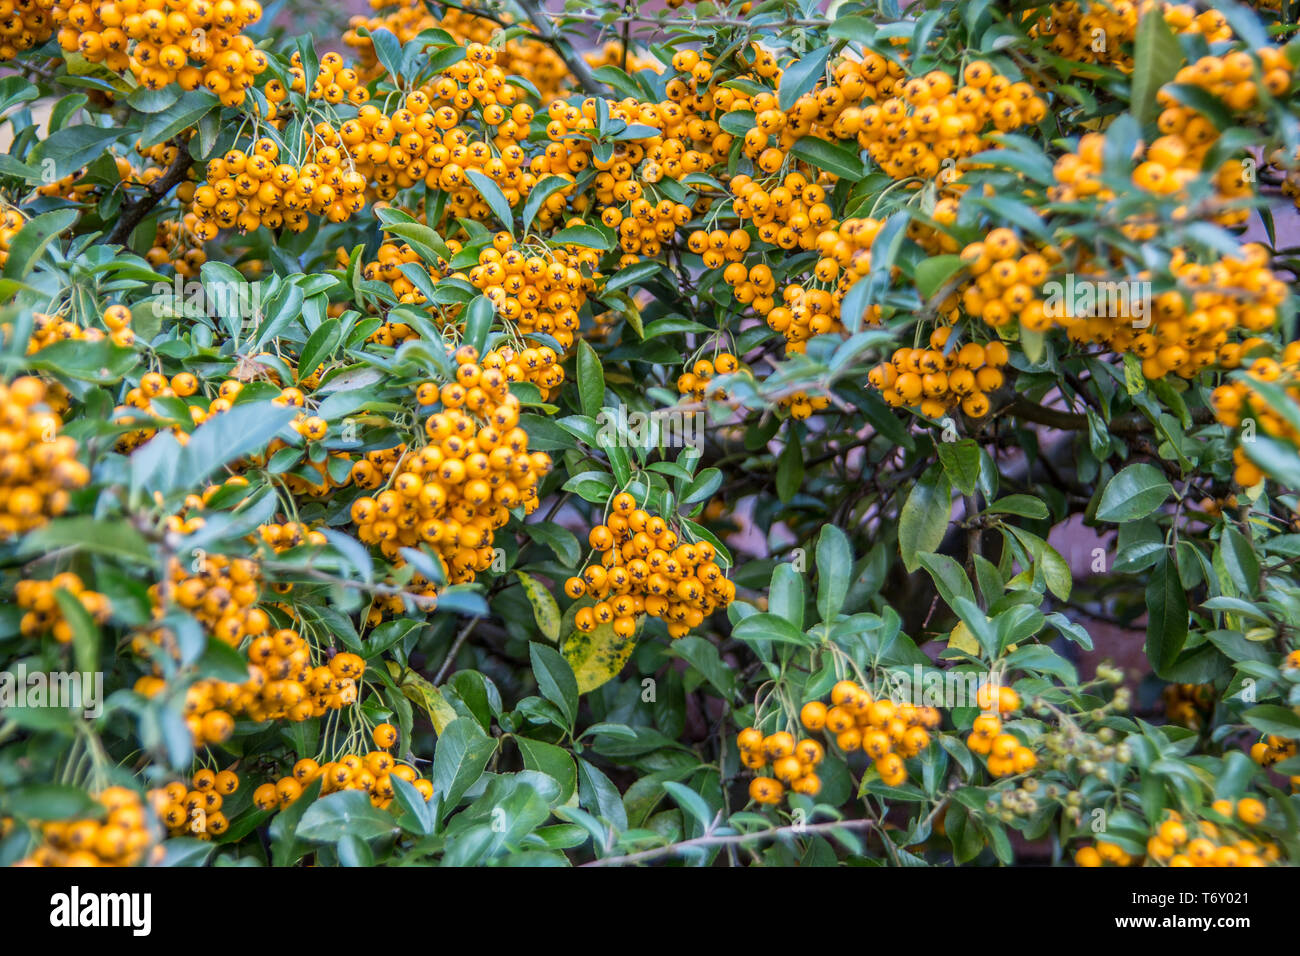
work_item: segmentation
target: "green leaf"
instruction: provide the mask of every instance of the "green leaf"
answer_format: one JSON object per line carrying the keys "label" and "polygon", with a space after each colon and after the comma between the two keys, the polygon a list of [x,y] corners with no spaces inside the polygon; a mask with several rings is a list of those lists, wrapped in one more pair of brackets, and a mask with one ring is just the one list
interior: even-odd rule
{"label": "green leaf", "polygon": [[792,434],[779,456],[775,482],[778,496],[782,502],[789,502],[798,491],[802,484],[804,473],[802,447]]}
{"label": "green leaf", "polygon": [[1173,664],[1185,645],[1188,634],[1188,599],[1174,562],[1167,558],[1160,562],[1152,572],[1146,590],[1148,617],[1146,652],[1157,674],[1162,676]]}
{"label": "green leaf", "polygon": [[[56,131],[37,144],[26,158],[27,165],[41,169],[44,174],[47,170],[57,179],[75,174],[93,160],[104,154],[110,144],[119,139],[124,133],[120,126],[105,128],[81,124]],[[75,214],[75,210],[63,210],[59,212],[71,212]]]}
{"label": "green leaf", "polygon": [[733,630],[733,637],[748,642],[765,640],[810,647],[814,642],[787,620],[772,613],[756,613],[745,618],[737,624]]}
{"label": "green leaf", "polygon": [[516,570],[515,572],[533,609],[535,619],[541,633],[549,640],[553,642],[557,641],[560,635],[561,614],[554,596],[532,576],[522,571]]}
{"label": "green leaf", "polygon": [[542,695],[557,705],[571,728],[577,717],[579,693],[579,687],[573,670],[567,660],[554,648],[532,641],[529,646],[532,668]]}
{"label": "green leaf", "polygon": [[296,827],[296,836],[314,843],[335,843],[349,835],[365,840],[379,838],[393,831],[396,825],[392,815],[374,806],[367,793],[359,790],[345,790],[322,797],[309,806]]}
{"label": "green leaf", "polygon": [[719,469],[710,467],[703,470],[695,477],[683,492],[681,504],[688,505],[707,500],[713,496],[721,486],[723,482],[723,474]]}
{"label": "green leaf", "polygon": [[165,854],[159,866],[170,867],[201,867],[216,848],[213,842],[186,837],[177,837],[165,840],[161,845]]}
{"label": "green leaf", "polygon": [[401,72],[402,50],[402,43],[392,31],[383,28],[368,30],[373,45],[376,57],[394,82],[398,80]]}
{"label": "green leaf", "polygon": [[707,829],[711,824],[715,815],[701,795],[683,784],[672,781],[665,781],[663,785],[665,790],[669,793],[683,810],[688,812],[699,822],[701,829]]}
{"label": "green leaf", "polygon": [[1300,457],[1297,453],[1295,446],[1264,434],[1257,434],[1254,441],[1241,443],[1246,456],[1267,475],[1289,487],[1294,488],[1300,487]]}
{"label": "green leaf", "polygon": [[1218,552],[1227,574],[1238,594],[1244,597],[1252,596],[1259,584],[1260,565],[1249,540],[1240,532],[1230,525],[1225,525],[1220,539]]}
{"label": "green leaf", "polygon": [[565,803],[572,797],[577,788],[577,768],[572,755],[564,749],[556,745],[516,735],[513,739],[518,746],[525,768],[546,774],[558,782],[560,786],[559,803]]}
{"label": "green leaf", "polygon": [[171,107],[177,102],[183,92],[178,85],[168,85],[155,90],[143,85],[136,88],[127,98],[127,104],[133,109],[142,113],[158,113]]}
{"label": "green leaf", "polygon": [[716,688],[725,699],[730,699],[735,693],[735,674],[723,660],[716,646],[706,639],[689,635],[674,640],[671,645],[670,652],[686,660]]}
{"label": "green leaf", "polygon": [[863,164],[857,151],[846,147],[830,143],[815,136],[804,136],[793,144],[790,153],[796,157],[810,163],[818,168],[850,181],[858,181],[866,175]]}
{"label": "green leaf", "polygon": [[405,214],[390,207],[376,211],[384,230],[403,239],[430,264],[436,264],[439,259],[449,261],[453,258],[453,254],[440,235],[427,225],[397,217]]}
{"label": "green leaf", "polygon": [[787,621],[798,631],[802,631],[804,627],[804,615],[805,593],[802,572],[795,569],[792,563],[781,561],[773,569],[769,586],[769,612]]}
{"label": "green leaf", "polygon": [[821,620],[826,623],[832,622],[843,607],[853,569],[853,558],[852,549],[845,533],[835,525],[829,524],[823,526],[818,538],[815,557],[818,580],[817,605]]}
{"label": "green leaf", "polygon": [[83,674],[98,672],[99,642],[99,632],[94,620],[76,596],[60,587],[55,592],[55,597],[64,620],[68,622],[73,634],[73,647],[77,670]]}
{"label": "green leaf", "polygon": [[265,447],[299,412],[294,406],[279,407],[266,400],[236,405],[227,411],[216,415],[197,428],[181,451],[174,482],[163,491],[178,487],[198,487],[217,469]]}
{"label": "green leaf", "polygon": [[580,802],[583,807],[603,818],[619,830],[625,830],[628,826],[627,814],[618,789],[600,769],[584,759],[578,759],[578,765]]}
{"label": "green leaf", "polygon": [[271,839],[271,849],[272,865],[278,867],[288,866],[297,862],[307,849],[296,839],[296,828],[304,813],[314,802],[319,794],[323,781],[317,776],[304,790],[301,796],[289,806],[276,813],[270,824],[268,832]]}
{"label": "green leaf", "polygon": [[586,501],[596,504],[606,504],[615,487],[613,478],[605,472],[589,471],[574,476],[567,480],[561,489],[565,491],[571,491],[577,494]]}
{"label": "green leaf", "polygon": [[476,721],[462,717],[450,722],[437,740],[432,771],[432,779],[436,794],[441,798],[441,808],[444,816],[455,808],[463,795],[481,776],[496,746],[496,740],[485,733]]}
{"label": "green leaf", "polygon": [[31,783],[0,792],[0,805],[6,813],[28,820],[55,821],[95,816],[103,808],[81,788],[53,783]]}
{"label": "green leaf", "polygon": [[965,263],[959,255],[951,254],[930,257],[917,264],[914,275],[914,282],[923,300],[929,300],[954,276],[965,267]]}
{"label": "green leaf", "polygon": [[614,245],[614,240],[602,230],[590,225],[574,225],[558,231],[549,237],[550,244],[554,246],[575,245],[605,251],[612,249]]}
{"label": "green leaf", "polygon": [[566,567],[576,568],[582,557],[582,547],[573,533],[553,522],[543,522],[535,524],[525,524],[522,529],[533,540],[550,548],[556,556]]}
{"label": "green leaf", "polygon": [[22,554],[27,555],[55,552],[68,547],[101,554],[121,560],[149,565],[154,561],[149,544],[135,528],[125,520],[99,519],[87,516],[57,519],[29,533],[22,544]]}
{"label": "green leaf", "polygon": [[974,590],[964,570],[956,560],[944,554],[925,552],[918,555],[919,564],[930,574],[940,595],[948,606],[955,609],[954,600],[960,596],[975,606],[975,597]]}
{"label": "green leaf", "polygon": [[343,335],[342,325],[337,318],[330,318],[323,322],[311,335],[302,350],[297,375],[298,381],[313,374],[318,365],[331,354],[338,345]]}
{"label": "green leaf", "polygon": [[1153,6],[1143,14],[1138,24],[1134,48],[1134,64],[1131,89],[1131,111],[1138,121],[1144,124],[1154,119],[1157,93],[1160,87],[1174,78],[1183,60],[1181,45],[1167,22],[1162,8]]}
{"label": "green leaf", "polygon": [[[73,209],[61,209],[34,217],[23,224],[17,236],[11,240],[3,273],[4,278],[22,281],[29,274],[39,261],[46,248],[58,235],[72,226],[77,221],[77,211]],[[86,344],[69,340],[61,344],[82,346]]]}
{"label": "green leaf", "polygon": [[603,293],[610,293],[635,284],[640,284],[661,272],[664,267],[663,263],[652,261],[645,261],[632,264],[619,270],[606,280],[603,287]]}
{"label": "green leaf", "polygon": [[1035,520],[1043,520],[1048,518],[1050,513],[1046,505],[1039,499],[1029,495],[1021,494],[1014,494],[1003,497],[984,509],[984,514],[1011,514]]}
{"label": "green leaf", "polygon": [[605,385],[603,368],[596,352],[585,339],[580,339],[577,348],[577,366],[578,386],[583,414],[594,418],[603,406]]}
{"label": "green leaf", "polygon": [[1114,523],[1121,523],[1142,518],[1159,508],[1172,493],[1173,489],[1160,470],[1149,464],[1141,463],[1127,466],[1115,475],[1107,484],[1097,508],[1096,520]]}
{"label": "green leaf", "polygon": [[554,175],[547,175],[537,182],[527,197],[521,214],[522,232],[526,235],[538,211],[549,197],[575,184],[571,178]]}
{"label": "green leaf", "polygon": [[145,148],[168,141],[184,130],[196,125],[202,117],[220,105],[218,98],[207,91],[199,89],[187,91],[169,108],[156,114],[146,124],[140,136],[141,146]]}
{"label": "green leaf", "polygon": [[507,232],[513,235],[513,217],[510,206],[503,192],[496,182],[485,174],[476,170],[471,169],[466,171],[468,177]]}
{"label": "green leaf", "polygon": [[734,110],[724,113],[718,120],[719,126],[726,132],[736,136],[743,136],[756,125],[756,114],[750,110]]}
{"label": "green leaf", "polygon": [[937,442],[935,447],[945,472],[953,486],[963,495],[974,495],[980,471],[980,447],[974,439],[964,439],[958,442]]}
{"label": "green leaf", "polygon": [[391,660],[385,662],[390,675],[394,680],[405,697],[423,709],[429,717],[436,734],[440,737],[460,717],[440,689],[414,670],[403,671],[402,666]]}
{"label": "green leaf", "polygon": [[947,529],[951,510],[951,490],[947,476],[939,466],[935,465],[928,469],[913,487],[900,513],[898,532],[900,553],[908,573],[916,571],[920,566],[920,553],[937,551]]}
{"label": "green leaf", "polygon": [[1290,708],[1274,705],[1259,705],[1245,712],[1242,716],[1245,721],[1262,733],[1291,738],[1300,737],[1300,715]]}
{"label": "green leaf", "polygon": [[485,296],[480,295],[470,303],[466,313],[466,321],[464,342],[475,347],[481,355],[485,350],[488,337],[496,311],[491,301]]}
{"label": "green leaf", "polygon": [[798,61],[784,69],[779,82],[778,97],[778,108],[783,111],[788,111],[801,96],[812,91],[819,81],[824,78],[826,64],[832,48],[828,45],[804,54]]}
{"label": "green leaf", "polygon": [[139,353],[131,349],[121,348],[106,338],[96,342],[69,339],[50,344],[36,352],[27,362],[30,367],[47,371],[68,378],[101,384],[111,384],[119,381],[139,362]]}
{"label": "green leaf", "polygon": [[410,829],[414,826],[413,832],[423,835],[432,834],[436,827],[436,818],[431,801],[425,799],[413,784],[393,774],[391,778],[394,789],[394,799],[411,820],[411,824],[407,824],[402,821],[405,828]]}

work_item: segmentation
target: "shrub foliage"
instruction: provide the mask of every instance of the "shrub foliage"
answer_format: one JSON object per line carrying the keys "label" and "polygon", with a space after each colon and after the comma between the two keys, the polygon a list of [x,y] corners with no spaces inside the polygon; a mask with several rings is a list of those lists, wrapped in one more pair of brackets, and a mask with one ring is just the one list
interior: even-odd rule
{"label": "shrub foliage", "polygon": [[1108,2],[797,2],[536,4],[399,0],[328,28],[251,0],[19,0],[1,18],[0,317],[0,860],[33,864],[824,864],[1278,865],[1296,859],[1300,718],[1300,355],[1293,296],[1300,139],[1292,4]]}

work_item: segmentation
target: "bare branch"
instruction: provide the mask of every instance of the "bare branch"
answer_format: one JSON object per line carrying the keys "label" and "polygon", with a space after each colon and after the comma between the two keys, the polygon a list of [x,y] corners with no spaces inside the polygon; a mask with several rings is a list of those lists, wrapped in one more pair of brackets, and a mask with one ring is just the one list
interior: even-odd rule
{"label": "bare branch", "polygon": [[759,831],[751,833],[722,836],[705,835],[697,838],[621,856],[603,858],[588,862],[583,866],[616,866],[648,862],[675,855],[684,849],[735,846],[761,840],[776,839],[788,836],[813,835],[841,830],[867,829],[875,826],[875,820],[861,820],[839,821],[809,825],[795,825]]}
{"label": "bare branch", "polygon": [[123,209],[117,222],[105,240],[108,244],[125,245],[136,227],[167,194],[184,179],[194,162],[185,142],[173,141],[179,152],[164,175],[147,185],[145,195]]}

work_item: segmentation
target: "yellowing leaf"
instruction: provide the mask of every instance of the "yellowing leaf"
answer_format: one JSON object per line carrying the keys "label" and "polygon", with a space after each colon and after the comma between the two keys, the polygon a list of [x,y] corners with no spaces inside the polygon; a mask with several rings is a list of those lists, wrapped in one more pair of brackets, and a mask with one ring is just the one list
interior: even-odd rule
{"label": "yellowing leaf", "polygon": [[616,676],[626,664],[636,646],[640,631],[640,621],[636,632],[633,636],[625,638],[616,634],[611,623],[602,624],[589,634],[574,630],[564,643],[561,652],[570,665],[577,679],[580,694],[596,689]]}
{"label": "yellowing leaf", "polygon": [[951,631],[948,646],[978,658],[981,652],[980,645],[964,621],[959,621]]}
{"label": "yellowing leaf", "polygon": [[452,707],[436,686],[413,670],[403,671],[400,665],[388,660],[387,665],[390,674],[399,687],[404,696],[425,710],[433,724],[436,734],[442,735],[447,725],[460,716]]}
{"label": "yellowing leaf", "polygon": [[559,639],[561,618],[557,602],[551,593],[531,575],[521,571],[515,571],[533,608],[535,619],[541,632],[548,640],[555,642]]}

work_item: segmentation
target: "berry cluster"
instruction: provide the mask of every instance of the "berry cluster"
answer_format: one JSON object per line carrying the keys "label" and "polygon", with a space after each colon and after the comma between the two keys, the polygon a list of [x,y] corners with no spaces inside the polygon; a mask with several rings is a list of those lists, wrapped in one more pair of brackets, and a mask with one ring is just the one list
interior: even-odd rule
{"label": "berry cluster", "polygon": [[[1048,12],[1041,14],[1026,10],[1025,19],[1032,20],[1031,35],[1051,38],[1052,49],[1064,58],[1083,63],[1099,64],[1130,72],[1134,69],[1133,50],[1139,22],[1147,11],[1157,6],[1158,0],[1122,0],[1116,3],[1081,2],[1077,0],[1062,0],[1051,4]],[[1198,14],[1191,4],[1158,3],[1165,21],[1175,34],[1198,34],[1208,43],[1231,40],[1233,32],[1222,15],[1213,9]]]}
{"label": "berry cluster", "polygon": [[1162,691],[1162,699],[1164,703],[1166,716],[1169,721],[1193,729],[1201,729],[1213,708],[1215,700],[1214,688],[1212,684],[1169,684]]}
{"label": "berry cluster", "polygon": [[990,774],[996,778],[1025,773],[1037,766],[1038,756],[1014,735],[1003,731],[1002,716],[1017,711],[1021,704],[1019,696],[1012,688],[1005,686],[997,688],[995,697],[992,685],[985,684],[979,689],[977,703],[983,712],[974,719],[971,731],[965,739],[966,746],[974,753],[987,757],[987,766]]}
{"label": "berry cluster", "polygon": [[220,229],[237,227],[242,233],[252,231],[263,225],[298,232],[308,229],[310,214],[327,217],[331,222],[341,222],[364,207],[366,180],[337,147],[338,135],[326,123],[314,130],[304,128],[304,137],[321,136],[325,144],[312,150],[312,161],[302,164],[281,161],[280,146],[268,136],[252,142],[249,153],[235,147],[207,164],[206,180],[195,189],[192,207],[194,233],[205,241],[216,237]]}
{"label": "berry cluster", "polygon": [[319,547],[327,544],[328,540],[322,531],[311,529],[299,522],[288,522],[262,524],[258,529],[258,537],[272,549],[276,554],[304,544],[308,544]]}
{"label": "berry cluster", "polygon": [[637,617],[644,614],[665,620],[672,638],[685,636],[715,610],[726,608],[735,597],[735,587],[715,560],[716,551],[710,542],[685,543],[664,518],[638,507],[635,498],[625,491],[614,496],[606,522],[591,528],[587,540],[600,555],[599,563],[589,563],[579,576],[567,579],[563,591],[572,599],[590,597],[595,604],[578,608],[573,622],[580,632],[589,633],[602,625],[610,624],[618,636],[629,637],[636,633]]}
{"label": "berry cluster", "polygon": [[[189,686],[185,696],[185,721],[196,744],[219,744],[228,739],[234,728],[233,714],[244,714],[257,721],[279,719],[300,722],[348,707],[356,701],[365,663],[359,656],[349,653],[334,654],[327,665],[312,666],[310,645],[294,630],[283,629],[254,639],[248,647],[249,679],[242,684],[205,678]],[[136,682],[135,691],[149,698],[167,688],[161,677],[145,675]]]}
{"label": "berry cluster", "polygon": [[372,17],[354,16],[342,39],[345,44],[357,51],[362,72],[368,77],[382,73],[370,36],[361,36],[360,27],[367,30],[388,29],[404,44],[427,30],[437,29],[446,32],[460,45],[490,45],[496,52],[500,68],[508,74],[522,77],[538,90],[543,102],[549,102],[567,92],[571,76],[563,60],[551,46],[530,36],[531,27],[505,26],[511,23],[510,14],[496,13],[493,20],[478,16],[471,11],[453,7],[444,8],[441,16],[433,16],[424,0],[370,0],[372,9],[389,11]]}
{"label": "berry cluster", "polygon": [[822,743],[810,738],[798,740],[789,732],[781,731],[765,736],[755,727],[747,727],[740,731],[737,741],[743,765],[752,770],[760,770],[771,764],[772,776],[761,775],[754,778],[749,785],[749,795],[754,802],[763,805],[773,805],[779,802],[787,786],[793,791],[813,798],[820,793],[822,784],[815,770],[826,756]]}
{"label": "berry cluster", "polygon": [[[1280,857],[1280,847],[1272,841],[1253,839],[1245,834],[1265,820],[1268,807],[1255,797],[1246,797],[1235,802],[1225,799],[1215,800],[1210,809],[1226,822],[1219,824],[1207,819],[1185,819],[1178,811],[1166,810],[1164,819],[1147,840],[1145,858],[1148,863],[1172,867],[1254,867],[1274,865]],[[1082,867],[1094,868],[1109,865],[1122,867],[1136,865],[1144,857],[1135,857],[1117,844],[1106,840],[1097,840],[1095,844],[1079,848],[1075,853],[1075,863]]]}
{"label": "berry cluster", "polygon": [[254,805],[261,810],[283,809],[297,800],[308,785],[318,778],[322,780],[322,795],[349,789],[367,792],[372,804],[382,809],[390,805],[395,795],[394,777],[412,784],[426,801],[433,797],[432,781],[419,777],[414,767],[397,760],[389,751],[397,742],[397,731],[391,724],[384,723],[373,727],[372,738],[377,749],[364,754],[350,753],[322,765],[314,758],[302,758],[295,763],[291,772],[274,783],[263,784],[254,792]]}
{"label": "berry cluster", "polygon": [[142,862],[154,841],[145,807],[138,793],[125,787],[111,786],[100,792],[95,799],[102,805],[105,817],[47,822],[40,824],[41,842],[19,865],[26,866],[57,867],[132,866]]}
{"label": "berry cluster", "polygon": [[46,384],[34,377],[23,376],[6,385],[0,383],[0,542],[35,528],[66,511],[71,492],[86,485],[90,477],[89,468],[77,459],[77,441],[60,433],[63,423],[59,415],[48,408]]}
{"label": "berry cluster", "polygon": [[55,593],[61,589],[73,596],[97,624],[104,624],[112,612],[111,603],[105,595],[86,588],[80,577],[72,572],[63,572],[47,581],[27,579],[18,581],[15,587],[15,600],[24,613],[20,621],[20,632],[27,637],[37,637],[50,633],[58,643],[67,644],[73,640],[72,626],[64,617]]}
{"label": "berry cluster", "polygon": [[[834,228],[835,224],[830,207],[826,202],[827,185],[796,170],[781,177],[765,176],[761,181],[744,174],[735,175],[730,182],[735,215],[743,222],[753,223],[756,237],[762,242],[788,250],[799,249],[807,251],[817,247],[819,238],[824,230]],[[729,259],[738,263],[749,246],[748,240],[740,240],[734,230],[728,237],[727,246],[733,254]],[[715,246],[717,229],[709,234],[711,246]],[[767,312],[758,303],[754,307],[761,315]],[[864,243],[869,248],[870,238]]]}
{"label": "berry cluster", "polygon": [[829,709],[820,699],[806,702],[800,712],[800,720],[806,729],[816,732],[823,731],[834,739],[835,746],[845,754],[861,750],[873,760],[875,769],[886,786],[900,787],[908,778],[904,760],[919,755],[931,742],[929,730],[938,727],[941,717],[934,707],[917,707],[907,703],[897,704],[884,696],[878,699],[853,680],[841,680],[831,689]]}
{"label": "berry cluster", "polygon": [[[814,335],[843,332],[845,326],[842,305],[848,289],[871,270],[870,250],[882,224],[872,218],[850,218],[838,224],[828,223],[829,227],[817,233],[814,245],[819,255],[808,283],[791,283],[781,291],[782,304],[765,312],[768,325],[785,336],[787,353],[804,352],[806,340]],[[881,313],[880,305],[871,305],[860,320],[868,324],[879,324]]]}
{"label": "berry cluster", "polygon": [[422,449],[391,450],[382,471],[369,458],[354,465],[351,478],[363,487],[375,487],[386,477],[390,486],[374,497],[364,496],[353,501],[351,515],[362,541],[376,545],[391,559],[398,558],[401,547],[433,546],[451,582],[468,582],[492,564],[494,532],[509,520],[511,508],[521,507],[530,514],[538,504],[537,483],[551,468],[551,458],[543,452],[528,453],[528,434],[518,426],[520,403],[510,392],[504,371],[477,365],[478,352],[470,345],[456,351],[457,377],[437,390],[442,409],[430,415],[424,424],[428,443]]}
{"label": "berry cluster", "polygon": [[[1300,402],[1300,341],[1287,344],[1278,360],[1264,355],[1255,358],[1247,368],[1243,378],[1233,380],[1219,386],[1211,393],[1211,402],[1218,422],[1230,428],[1240,427],[1247,418],[1251,418],[1265,434],[1291,442],[1300,444],[1300,433],[1287,418],[1260,395],[1253,383],[1257,382],[1266,387],[1281,388],[1292,401]],[[1239,444],[1234,450],[1234,481],[1243,488],[1254,487],[1264,476],[1262,470],[1246,456],[1244,449]],[[1263,341],[1248,340],[1242,343],[1242,351],[1248,353],[1262,347]]]}
{"label": "berry cluster", "polygon": [[1041,299],[1041,286],[1058,256],[1051,250],[1025,252],[1020,240],[1010,228],[1000,227],[989,231],[984,240],[967,244],[959,253],[973,279],[962,291],[962,305],[968,314],[979,317],[991,327],[1002,328],[1018,318],[1031,330],[1044,331],[1051,325],[1051,317],[1047,315]]}
{"label": "berry cluster", "polygon": [[552,249],[543,245],[535,248],[517,245],[508,232],[495,235],[492,244],[480,252],[478,265],[468,270],[468,281],[483,292],[496,308],[498,314],[524,336],[540,333],[552,336],[566,349],[572,346],[580,324],[579,313],[585,304],[587,293],[595,289],[595,278],[584,275],[581,269],[583,265],[595,267],[599,255],[590,249]]}
{"label": "berry cluster", "polygon": [[[952,76],[938,69],[919,77],[913,77],[901,85],[899,94],[859,110],[844,109],[835,122],[875,159],[882,169],[897,181],[917,177],[934,180],[946,168],[955,172],[960,161],[987,148],[986,133],[992,130],[1005,134],[1028,124],[1036,124],[1046,116],[1048,106],[1028,82],[1014,81],[998,73],[986,61],[978,60],[965,66],[962,86],[957,87]],[[833,87],[818,95],[827,97]]]}
{"label": "berry cluster", "polygon": [[268,58],[242,30],[260,20],[263,7],[255,0],[194,0],[166,5],[145,0],[55,0],[50,11],[51,22],[58,30],[57,40],[66,52],[74,52],[117,73],[130,72],[142,87],[158,90],[175,82],[188,91],[205,87],[229,107],[242,104],[256,77],[267,70]]}
{"label": "berry cluster", "polygon": [[824,410],[830,406],[830,398],[825,395],[809,395],[805,390],[796,390],[791,394],[778,399],[778,405],[787,410],[794,420],[806,420],[815,412]]}
{"label": "berry cluster", "polygon": [[183,782],[175,781],[148,793],[151,804],[170,836],[186,836],[205,841],[223,834],[229,829],[230,822],[222,812],[223,800],[237,792],[241,781],[233,768],[218,772],[205,768],[193,773],[189,788]]}
{"label": "berry cluster", "polygon": [[168,579],[151,585],[149,592],[158,612],[173,603],[191,614],[216,638],[231,647],[238,647],[244,637],[262,634],[270,627],[270,618],[258,605],[260,594],[260,569],[251,559],[202,554],[187,565],[174,558],[170,561]]}
{"label": "berry cluster", "polygon": [[1263,767],[1270,767],[1297,755],[1297,740],[1270,734],[1253,744],[1250,749],[1250,756],[1255,763]]}
{"label": "berry cluster", "polygon": [[[26,221],[26,216],[17,208],[5,206],[0,214],[0,267],[4,266],[8,261],[10,245],[21,230]],[[4,59],[1,54],[0,59]]]}
{"label": "berry cluster", "polygon": [[728,395],[725,389],[711,387],[711,383],[715,375],[729,375],[738,371],[741,367],[739,360],[735,355],[729,352],[718,352],[712,359],[702,358],[694,362],[689,372],[685,372],[677,378],[676,384],[679,394],[697,401],[703,401],[706,396],[714,400],[725,401]]}
{"label": "berry cluster", "polygon": [[1009,361],[1009,352],[1002,342],[995,340],[985,343],[969,342],[959,347],[947,348],[952,329],[942,325],[930,334],[930,349],[899,348],[895,351],[890,361],[877,366],[869,373],[868,380],[892,406],[920,406],[921,414],[938,419],[959,404],[966,415],[976,419],[987,415],[990,409],[989,394],[1003,385],[1002,367]]}

